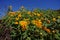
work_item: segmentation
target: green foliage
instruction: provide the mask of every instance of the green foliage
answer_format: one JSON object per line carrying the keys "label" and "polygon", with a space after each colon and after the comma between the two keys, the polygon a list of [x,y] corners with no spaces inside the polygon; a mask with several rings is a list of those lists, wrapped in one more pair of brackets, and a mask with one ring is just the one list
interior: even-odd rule
{"label": "green foliage", "polygon": [[[32,11],[29,11],[24,8],[19,9],[19,11],[16,11],[16,12],[11,12],[11,11],[8,13],[2,20],[3,24],[2,25],[5,24],[7,28],[11,27],[12,29],[11,29],[10,34],[11,34],[11,38],[12,38],[12,40],[60,40],[60,18],[57,17],[60,16],[60,14],[57,12],[52,10],[40,10],[40,9],[36,9]],[[34,24],[34,22],[32,22],[32,20],[38,20],[36,24]],[[23,23],[18,23],[20,22],[23,21]],[[26,24],[26,22],[29,22]],[[11,13],[10,15],[9,13]],[[26,19],[28,19],[27,21]],[[39,21],[40,19],[41,21]],[[23,25],[22,27],[21,25]],[[20,15],[20,14],[22,14]],[[41,23],[42,22],[42,24]],[[43,25],[41,26],[41,25]],[[55,30],[53,31],[53,30]],[[17,18],[17,19],[16,18]],[[15,22],[16,22],[16,23]],[[25,23],[25,24],[24,23]],[[40,23],[40,24],[39,23]],[[39,25],[38,24],[39,24]],[[27,25],[27,26],[26,26]],[[41,27],[41,28],[40,28]]]}

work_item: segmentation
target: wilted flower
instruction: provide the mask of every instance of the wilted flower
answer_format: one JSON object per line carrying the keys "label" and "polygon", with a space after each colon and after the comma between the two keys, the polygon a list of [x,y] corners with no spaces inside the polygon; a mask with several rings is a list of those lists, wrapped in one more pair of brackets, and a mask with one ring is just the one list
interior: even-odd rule
{"label": "wilted flower", "polygon": [[50,22],[50,20],[47,20],[48,25]]}
{"label": "wilted flower", "polygon": [[51,32],[50,29],[46,29],[46,30],[49,34]]}
{"label": "wilted flower", "polygon": [[51,29],[46,28],[48,27],[42,26],[44,27],[43,30],[44,30],[48,33],[52,32],[49,30]]}

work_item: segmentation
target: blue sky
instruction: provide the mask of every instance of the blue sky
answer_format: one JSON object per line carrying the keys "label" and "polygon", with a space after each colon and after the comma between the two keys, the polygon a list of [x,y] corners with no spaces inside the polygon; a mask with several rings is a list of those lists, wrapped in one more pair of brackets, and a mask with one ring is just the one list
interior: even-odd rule
{"label": "blue sky", "polygon": [[30,10],[31,10],[35,8],[47,9],[51,8],[49,9],[55,9],[53,10],[58,9],[60,9],[60,0],[0,0],[0,17],[4,16],[6,11],[7,11],[9,5],[10,6],[11,5],[14,11],[18,10],[22,5],[26,8]]}

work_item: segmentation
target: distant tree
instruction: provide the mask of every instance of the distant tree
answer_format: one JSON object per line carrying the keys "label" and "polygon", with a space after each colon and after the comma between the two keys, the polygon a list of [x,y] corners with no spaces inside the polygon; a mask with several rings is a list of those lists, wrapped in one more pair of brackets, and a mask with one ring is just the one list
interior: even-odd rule
{"label": "distant tree", "polygon": [[7,12],[8,14],[8,12],[12,12],[13,10],[12,11],[12,6],[9,6]]}
{"label": "distant tree", "polygon": [[20,7],[18,11],[25,12],[29,11],[27,9],[26,10],[24,6],[21,6],[21,9]]}

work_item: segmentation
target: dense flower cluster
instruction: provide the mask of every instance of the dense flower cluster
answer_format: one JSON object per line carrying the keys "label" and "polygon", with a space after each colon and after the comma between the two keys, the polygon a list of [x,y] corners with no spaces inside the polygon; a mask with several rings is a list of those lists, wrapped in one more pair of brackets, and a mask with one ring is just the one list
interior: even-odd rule
{"label": "dense flower cluster", "polygon": [[[26,40],[24,39],[29,40],[46,40],[48,36],[48,40],[52,40],[58,39],[56,40],[60,40],[60,32],[59,34],[60,30],[59,32],[60,26],[60,13],[58,16],[58,13],[54,11],[49,10],[45,10],[47,11],[37,9],[32,11],[27,10],[23,8],[22,10],[14,12],[10,12],[7,14],[8,15],[4,17],[3,21],[6,25],[8,27],[12,27],[11,36],[14,40],[15,38],[19,40],[19,39],[22,40]],[[53,38],[53,39],[52,38],[52,33],[54,37]],[[57,39],[56,37],[57,35]],[[49,35],[50,35],[50,36],[49,37]],[[16,38],[17,37],[19,38]],[[46,37],[46,38],[45,39],[45,37]]]}

